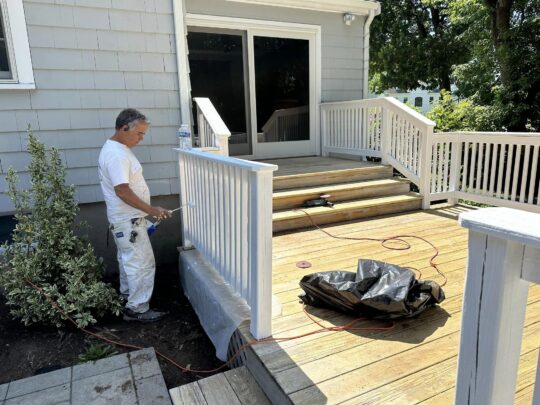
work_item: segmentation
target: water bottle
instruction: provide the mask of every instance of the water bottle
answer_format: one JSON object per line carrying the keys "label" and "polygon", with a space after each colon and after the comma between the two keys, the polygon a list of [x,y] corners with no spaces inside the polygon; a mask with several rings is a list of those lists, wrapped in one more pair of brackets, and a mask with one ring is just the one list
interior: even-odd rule
{"label": "water bottle", "polygon": [[191,133],[190,128],[188,124],[182,124],[178,130],[179,146],[182,149],[190,149],[192,148],[191,137]]}

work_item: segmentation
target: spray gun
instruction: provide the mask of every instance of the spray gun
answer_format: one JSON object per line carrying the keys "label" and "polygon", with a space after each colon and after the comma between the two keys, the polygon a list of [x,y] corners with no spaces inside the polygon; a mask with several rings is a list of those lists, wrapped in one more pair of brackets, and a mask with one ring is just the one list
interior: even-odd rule
{"label": "spray gun", "polygon": [[[156,230],[160,224],[162,220],[158,220],[155,222],[150,224],[147,228],[148,237],[149,236],[151,236]],[[185,208],[191,208],[195,206],[194,202],[190,202],[185,205],[172,210],[169,210],[169,213],[172,214],[175,212]]]}

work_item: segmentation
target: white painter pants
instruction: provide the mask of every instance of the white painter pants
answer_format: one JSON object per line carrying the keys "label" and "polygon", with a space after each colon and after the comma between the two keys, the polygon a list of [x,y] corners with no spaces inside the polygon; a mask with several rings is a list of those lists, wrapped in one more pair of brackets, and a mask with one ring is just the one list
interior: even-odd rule
{"label": "white painter pants", "polygon": [[153,292],[155,272],[155,262],[153,252],[147,231],[147,221],[143,218],[110,225],[117,247],[117,257],[119,266],[120,278],[120,293],[128,296],[126,308],[138,313],[146,312],[149,308],[149,302]]}

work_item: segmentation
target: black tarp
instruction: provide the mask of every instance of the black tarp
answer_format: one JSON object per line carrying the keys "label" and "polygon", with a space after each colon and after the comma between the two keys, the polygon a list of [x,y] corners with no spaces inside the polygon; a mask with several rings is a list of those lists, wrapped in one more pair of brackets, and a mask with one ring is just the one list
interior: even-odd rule
{"label": "black tarp", "polygon": [[317,307],[331,308],[344,312],[376,319],[392,319],[413,317],[419,314],[429,307],[442,302],[445,298],[443,290],[436,282],[428,280],[417,280],[414,274],[411,270],[383,262],[372,260],[359,259],[357,273],[338,270],[334,271],[315,273],[304,276],[299,284],[305,293],[299,296],[305,304]]}

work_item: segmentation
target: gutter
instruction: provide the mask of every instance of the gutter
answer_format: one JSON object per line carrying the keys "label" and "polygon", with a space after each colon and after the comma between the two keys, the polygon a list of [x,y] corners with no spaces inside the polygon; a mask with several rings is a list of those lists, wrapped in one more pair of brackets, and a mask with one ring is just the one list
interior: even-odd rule
{"label": "gutter", "polygon": [[380,8],[376,10],[370,10],[365,22],[364,26],[363,45],[363,52],[364,50],[363,59],[363,99],[367,99],[369,95],[369,48],[370,30],[370,26],[375,16],[380,13]]}

